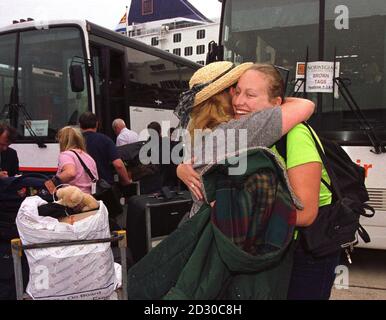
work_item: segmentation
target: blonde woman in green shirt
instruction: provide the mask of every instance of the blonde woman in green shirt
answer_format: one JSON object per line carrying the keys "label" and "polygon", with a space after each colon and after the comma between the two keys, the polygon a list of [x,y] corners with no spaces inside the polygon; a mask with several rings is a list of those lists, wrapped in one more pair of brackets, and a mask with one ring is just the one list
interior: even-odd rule
{"label": "blonde woman in green shirt", "polygon": [[[312,224],[316,218],[320,207],[331,203],[331,193],[321,182],[322,177],[328,182],[330,181],[327,172],[323,166],[314,141],[309,131],[303,124],[299,124],[288,132],[286,146],[287,151],[285,163],[290,183],[294,191],[304,206],[303,210],[298,210],[297,215],[296,226],[306,227]],[[335,276],[335,268],[339,263],[340,253],[333,254],[322,258],[314,258],[305,247],[300,234],[299,244],[296,251],[288,295],[288,299],[300,299],[325,300],[329,299]],[[268,98],[279,97],[283,96],[283,89],[282,82],[279,72],[271,65],[254,65],[241,76],[236,87],[231,92],[233,97],[232,102],[236,115],[265,109],[271,107],[265,103]],[[273,151],[277,151],[274,146]]]}

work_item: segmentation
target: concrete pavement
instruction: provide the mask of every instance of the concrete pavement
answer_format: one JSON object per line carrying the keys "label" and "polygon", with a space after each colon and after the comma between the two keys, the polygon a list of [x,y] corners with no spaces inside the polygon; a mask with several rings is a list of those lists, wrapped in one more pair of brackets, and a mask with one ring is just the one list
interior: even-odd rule
{"label": "concrete pavement", "polygon": [[353,261],[352,266],[348,264],[346,259],[342,256],[342,263],[348,267],[348,280],[349,285],[348,289],[340,289],[334,288],[331,295],[331,300],[386,300],[386,250],[362,249],[356,247],[351,256]]}

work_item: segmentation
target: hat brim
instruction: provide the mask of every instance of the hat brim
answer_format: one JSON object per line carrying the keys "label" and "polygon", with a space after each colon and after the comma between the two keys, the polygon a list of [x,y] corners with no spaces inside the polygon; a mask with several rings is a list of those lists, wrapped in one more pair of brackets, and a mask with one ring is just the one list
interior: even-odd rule
{"label": "hat brim", "polygon": [[254,64],[251,62],[247,62],[239,65],[233,68],[223,76],[207,86],[197,93],[195,97],[194,106],[200,104],[216,94],[221,92],[231,86],[235,84],[243,73],[250,68]]}

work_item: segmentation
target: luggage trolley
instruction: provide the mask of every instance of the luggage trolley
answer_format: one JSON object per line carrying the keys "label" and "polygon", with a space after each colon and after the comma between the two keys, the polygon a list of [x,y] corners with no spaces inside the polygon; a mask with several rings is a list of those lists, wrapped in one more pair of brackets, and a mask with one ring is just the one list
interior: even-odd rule
{"label": "luggage trolley", "polygon": [[84,245],[111,242],[118,242],[118,246],[120,251],[122,278],[122,292],[118,292],[118,297],[122,300],[128,300],[127,287],[127,270],[126,249],[127,247],[126,230],[120,230],[118,231],[114,231],[112,236],[110,238],[106,238],[87,240],[59,241],[60,242],[41,243],[26,245],[21,244],[21,239],[17,238],[11,240],[11,244],[14,267],[15,281],[17,300],[22,300],[25,298],[24,293],[21,263],[22,251],[25,250],[46,248],[53,247]]}

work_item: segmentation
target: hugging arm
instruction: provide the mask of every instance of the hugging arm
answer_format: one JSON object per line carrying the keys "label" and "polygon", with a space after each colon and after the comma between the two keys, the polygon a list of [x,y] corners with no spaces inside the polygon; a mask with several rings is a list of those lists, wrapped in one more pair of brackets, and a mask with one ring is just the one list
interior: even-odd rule
{"label": "hugging arm", "polygon": [[295,126],[303,121],[307,120],[311,117],[313,113],[315,108],[315,104],[311,101],[307,99],[288,97],[281,106],[282,110],[282,135],[286,134],[290,130]]}
{"label": "hugging arm", "polygon": [[[307,99],[295,98],[286,98],[283,105],[265,109],[219,125],[216,130],[226,130],[230,129],[237,130],[246,130],[246,144],[247,148],[259,146],[268,147],[272,145],[291,129],[298,124],[308,119],[313,114],[315,106],[313,102]],[[192,166],[187,164],[178,168],[177,173],[178,177],[191,189],[189,185],[198,181],[198,179],[192,175]],[[225,142],[217,146],[217,140],[213,139],[213,148],[218,152],[214,152],[215,157],[224,153]],[[194,155],[198,154],[205,155],[205,146],[203,145],[194,150]],[[234,150],[239,150],[240,146],[236,138]],[[200,195],[202,198],[202,190]],[[206,159],[205,156],[201,158]]]}
{"label": "hugging arm", "polygon": [[286,98],[282,105],[255,112],[237,119],[222,124],[218,127],[224,130],[230,129],[239,130],[243,129],[246,130],[247,140],[247,147],[254,147],[258,146],[269,147],[277,141],[291,129],[298,124],[308,119],[313,114],[315,106],[313,102],[309,100],[300,98],[294,98]]}
{"label": "hugging arm", "polygon": [[177,174],[178,178],[184,182],[184,183],[194,195],[198,200],[203,200],[203,194],[201,188],[200,176],[199,175],[193,168],[192,164],[184,163],[182,163],[177,166]]}

